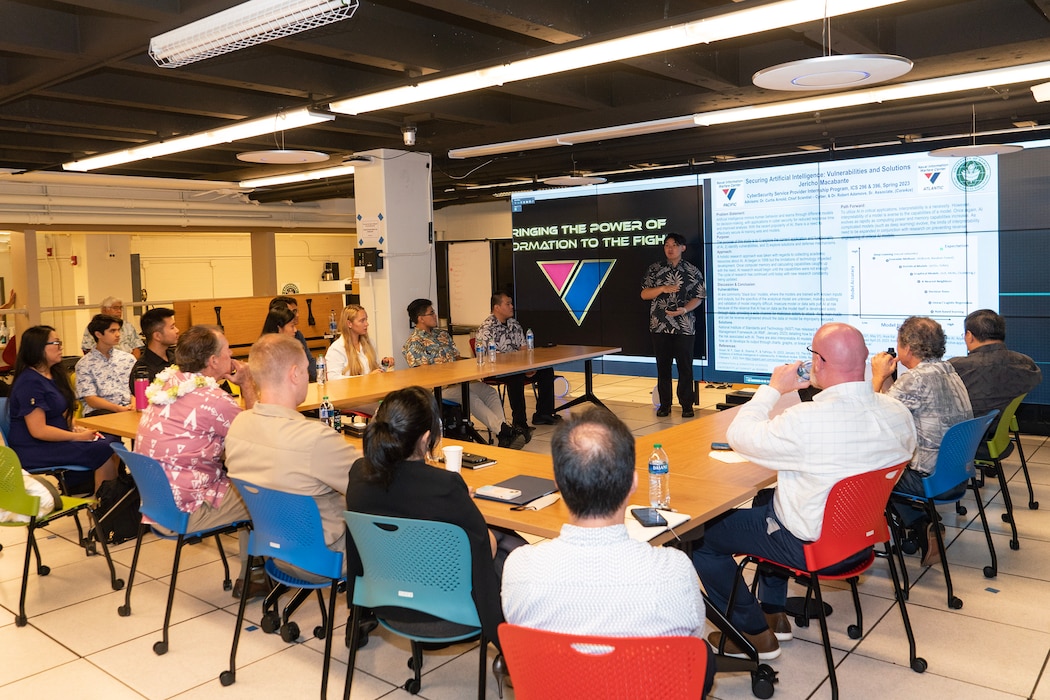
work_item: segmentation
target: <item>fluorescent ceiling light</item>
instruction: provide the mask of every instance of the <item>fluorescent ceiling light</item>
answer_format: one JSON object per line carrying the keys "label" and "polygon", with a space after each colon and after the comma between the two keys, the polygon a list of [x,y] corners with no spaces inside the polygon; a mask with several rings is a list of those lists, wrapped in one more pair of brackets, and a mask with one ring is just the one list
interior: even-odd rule
{"label": "fluorescent ceiling light", "polygon": [[177,67],[332,23],[353,16],[359,4],[358,0],[250,0],[236,6],[152,38],[150,42],[149,53],[158,66],[172,68]]}
{"label": "fluorescent ceiling light", "polygon": [[333,120],[336,115],[302,108],[264,117],[240,122],[225,127],[113,152],[63,164],[63,169],[83,172],[165,155],[197,149]]}
{"label": "fluorescent ceiling light", "polygon": [[281,175],[245,180],[238,183],[241,188],[259,188],[293,183],[333,177],[341,177],[353,175],[356,167],[352,165],[341,165],[332,167],[311,170]]}
{"label": "fluorescent ceiling light", "polygon": [[418,102],[602,64],[633,59],[656,52],[664,52],[748,35],[898,3],[906,0],[782,0],[766,5],[732,11],[708,18],[638,33],[633,35],[568,48],[474,71],[426,80],[415,84],[332,102],[329,107],[332,111],[354,115]]}
{"label": "fluorescent ceiling light", "polygon": [[1033,86],[1031,89],[1034,98],[1036,102],[1045,102],[1050,101],[1050,82]]}
{"label": "fluorescent ceiling light", "polygon": [[688,128],[691,120],[695,126],[708,126],[826,111],[904,99],[910,99],[1003,85],[1050,79],[1050,61],[866,89],[771,103],[720,110],[647,122],[642,122],[570,133],[449,150],[449,158],[468,158],[582,143]]}

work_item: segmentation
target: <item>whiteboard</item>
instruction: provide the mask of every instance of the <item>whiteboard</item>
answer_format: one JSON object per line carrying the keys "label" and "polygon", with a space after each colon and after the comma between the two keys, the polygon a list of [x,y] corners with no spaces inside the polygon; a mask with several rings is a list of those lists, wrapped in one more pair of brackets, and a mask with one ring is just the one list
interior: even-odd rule
{"label": "whiteboard", "polygon": [[479,325],[491,314],[490,299],[492,294],[490,246],[488,241],[464,241],[462,242],[450,242],[448,246],[448,259],[449,310],[450,320],[457,325]]}

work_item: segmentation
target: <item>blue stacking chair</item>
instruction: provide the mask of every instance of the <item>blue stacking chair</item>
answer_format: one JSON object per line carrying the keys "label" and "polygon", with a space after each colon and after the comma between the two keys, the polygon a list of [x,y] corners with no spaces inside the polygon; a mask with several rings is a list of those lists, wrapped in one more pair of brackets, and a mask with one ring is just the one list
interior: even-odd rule
{"label": "blue stacking chair", "polygon": [[[934,527],[936,542],[940,555],[946,583],[948,606],[953,609],[960,609],[964,602],[953,594],[953,588],[943,538],[938,522],[936,506],[954,503],[967,484],[973,492],[991,556],[991,565],[984,568],[984,575],[989,578],[997,576],[997,560],[978,483],[974,460],[978,447],[988,428],[998,414],[998,410],[994,410],[986,415],[960,422],[950,428],[943,436],[933,472],[922,480],[924,495],[920,496],[894,491],[890,500],[911,502],[920,505],[925,509],[930,521],[938,525]],[[898,546],[897,551],[904,581],[904,591],[908,591],[908,576],[902,549]],[[949,498],[936,499],[939,494],[952,494]],[[899,527],[894,539],[901,543]],[[960,514],[965,515],[965,508],[958,508]]]}
{"label": "blue stacking chair", "polygon": [[[412,658],[409,664],[415,675],[402,686],[413,695],[421,689],[422,643],[453,643],[479,639],[478,699],[485,697],[487,644],[472,594],[473,585],[470,547],[466,533],[458,526],[442,522],[382,516],[346,511],[344,516],[362,564],[364,574],[356,577],[353,584],[350,652],[343,698],[349,698],[353,677],[360,623],[365,609],[373,609],[381,626],[411,641]],[[420,612],[445,622],[410,622],[397,619],[396,609]]]}
{"label": "blue stacking chair", "polygon": [[[36,556],[38,576],[48,576],[51,569],[43,564],[35,536],[36,530],[63,516],[75,516],[81,510],[89,510],[95,501],[91,499],[62,496],[59,508],[42,518],[37,517],[40,506],[40,497],[29,495],[25,490],[20,462],[15,452],[10,447],[0,446],[0,509],[30,517],[28,522],[17,521],[0,523],[0,527],[28,527],[18,613],[15,618],[16,626],[25,626],[27,622],[25,603],[31,554]],[[104,537],[101,541],[110,573],[113,590],[119,590],[125,583],[117,577]]]}
{"label": "blue stacking chair", "polygon": [[[153,528],[154,534],[163,539],[175,540],[176,546],[173,562],[163,626],[162,639],[154,644],[153,650],[158,656],[167,653],[169,642],[169,627],[182,547],[187,544],[196,544],[208,537],[215,538],[225,570],[224,591],[232,588],[228,563],[219,535],[231,533],[248,525],[250,521],[240,521],[205,530],[190,531],[188,523],[190,514],[179,509],[175,503],[170,484],[162,466],[156,459],[127,450],[122,444],[115,444],[111,447],[127,466],[138,489],[141,501],[140,512],[158,526],[174,534]],[[120,616],[125,617],[131,614],[130,598],[144,534],[152,528],[144,523],[139,528],[124,603],[117,611]]]}
{"label": "blue stacking chair", "polygon": [[[343,553],[334,552],[326,546],[320,513],[315,499],[308,495],[294,494],[258,486],[244,480],[231,478],[244,499],[251,517],[252,527],[249,539],[249,568],[253,568],[257,557],[265,557],[265,569],[270,578],[287,588],[310,589],[330,589],[327,613],[322,606],[325,647],[320,696],[324,700],[327,693],[327,681],[330,662],[335,605],[339,589],[345,585]],[[248,596],[242,596],[231,649],[229,669],[219,674],[222,686],[229,686],[236,681],[236,654]],[[289,564],[316,577],[308,580],[292,574],[279,567],[276,560]]]}

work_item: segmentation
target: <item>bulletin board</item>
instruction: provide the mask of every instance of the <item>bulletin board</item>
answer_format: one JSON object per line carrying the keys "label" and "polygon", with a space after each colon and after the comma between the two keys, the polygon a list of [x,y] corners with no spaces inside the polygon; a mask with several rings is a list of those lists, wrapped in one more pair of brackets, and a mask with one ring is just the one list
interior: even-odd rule
{"label": "bulletin board", "polygon": [[453,324],[478,326],[492,312],[489,304],[492,293],[492,283],[490,241],[474,241],[449,242],[447,250],[448,292],[449,305],[447,310],[442,308],[440,315],[448,315]]}

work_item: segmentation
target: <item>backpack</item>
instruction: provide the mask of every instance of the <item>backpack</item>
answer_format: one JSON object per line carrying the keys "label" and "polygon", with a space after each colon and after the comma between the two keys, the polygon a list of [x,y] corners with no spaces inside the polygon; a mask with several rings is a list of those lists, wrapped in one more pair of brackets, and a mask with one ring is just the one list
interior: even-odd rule
{"label": "backpack", "polygon": [[116,478],[104,481],[99,487],[96,493],[98,504],[93,510],[94,516],[106,538],[107,544],[118,544],[137,537],[141,520],[139,492],[130,474],[122,472]]}

